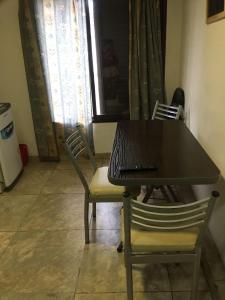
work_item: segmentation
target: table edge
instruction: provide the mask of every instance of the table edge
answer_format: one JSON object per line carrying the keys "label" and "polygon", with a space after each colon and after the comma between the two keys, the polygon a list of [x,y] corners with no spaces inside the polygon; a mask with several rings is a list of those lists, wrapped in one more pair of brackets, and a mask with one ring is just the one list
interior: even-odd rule
{"label": "table edge", "polygon": [[124,179],[126,180],[120,179],[111,178],[108,172],[108,179],[111,184],[122,186],[126,185],[126,186],[130,185],[134,186],[141,185],[161,185],[182,184],[198,185],[205,184],[216,184],[219,179],[221,175],[219,174],[212,177],[200,177],[194,178],[196,177],[186,178],[160,178],[147,180],[135,178],[136,179]]}

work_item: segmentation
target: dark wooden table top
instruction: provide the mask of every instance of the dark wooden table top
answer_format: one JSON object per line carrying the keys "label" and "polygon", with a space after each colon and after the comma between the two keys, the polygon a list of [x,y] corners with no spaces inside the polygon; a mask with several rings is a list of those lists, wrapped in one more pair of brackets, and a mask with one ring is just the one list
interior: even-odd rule
{"label": "dark wooden table top", "polygon": [[[183,122],[179,121],[122,121],[118,123],[108,173],[108,179],[113,184],[126,186],[160,184],[208,184],[215,183],[218,179],[220,172],[219,170]],[[157,166],[157,170],[153,171],[137,171],[121,172],[120,167],[126,165],[137,165],[135,164],[148,165],[153,165]]]}

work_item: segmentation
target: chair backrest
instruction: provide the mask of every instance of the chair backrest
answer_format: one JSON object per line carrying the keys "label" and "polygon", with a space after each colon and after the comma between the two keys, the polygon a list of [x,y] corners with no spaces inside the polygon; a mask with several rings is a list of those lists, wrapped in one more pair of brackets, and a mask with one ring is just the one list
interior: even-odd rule
{"label": "chair backrest", "polygon": [[182,107],[180,104],[177,108],[177,106],[172,106],[164,104],[159,103],[158,99],[155,104],[154,111],[153,110],[152,120],[179,120],[180,117],[182,112]]}
{"label": "chair backrest", "polygon": [[74,132],[66,139],[65,143],[65,147],[67,152],[80,179],[84,187],[86,193],[89,193],[89,189],[87,181],[79,165],[78,161],[82,154],[86,154],[90,160],[92,168],[93,168],[93,173],[96,171],[97,167],[95,160],[89,146],[86,138],[83,132],[83,130],[82,125],[78,124],[75,127]]}
{"label": "chair backrest", "polygon": [[142,230],[157,231],[169,232],[170,231],[182,231],[189,228],[198,228],[198,237],[196,245],[200,243],[207,224],[208,222],[213,208],[215,197],[219,196],[213,196],[187,204],[167,205],[151,205],[136,201],[132,199],[124,198],[124,209],[125,239],[127,232],[129,239],[126,241],[130,244],[130,232],[132,225]]}

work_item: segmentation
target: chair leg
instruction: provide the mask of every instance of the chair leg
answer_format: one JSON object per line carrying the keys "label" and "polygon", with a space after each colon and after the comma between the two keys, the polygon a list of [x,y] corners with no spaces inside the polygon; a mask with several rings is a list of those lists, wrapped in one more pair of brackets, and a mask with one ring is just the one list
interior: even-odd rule
{"label": "chair leg", "polygon": [[171,186],[169,185],[167,185],[167,188],[172,197],[172,198],[175,202],[179,202],[179,201],[176,194],[173,190]]}
{"label": "chair leg", "polygon": [[96,201],[93,200],[92,203],[92,214],[93,218],[96,218]]}
{"label": "chair leg", "polygon": [[196,256],[194,263],[194,270],[192,282],[192,283],[191,300],[197,300],[198,292],[199,275],[200,269],[201,254],[201,250],[200,247],[197,251]]}
{"label": "chair leg", "polygon": [[89,200],[88,196],[85,196],[84,207],[84,218],[85,234],[85,244],[88,244],[89,242]]}
{"label": "chair leg", "polygon": [[133,283],[132,268],[132,264],[131,264],[127,262],[126,265],[126,274],[127,290],[127,299],[129,300],[133,300]]}
{"label": "chair leg", "polygon": [[147,186],[146,189],[146,193],[144,197],[142,202],[145,203],[147,203],[154,189],[154,187],[152,186]]}
{"label": "chair leg", "polygon": [[171,200],[168,194],[167,190],[165,186],[162,185],[159,187],[161,192],[163,195],[166,201],[167,200],[169,203]]}
{"label": "chair leg", "polygon": [[117,247],[117,252],[120,253],[123,251],[123,243],[121,240]]}

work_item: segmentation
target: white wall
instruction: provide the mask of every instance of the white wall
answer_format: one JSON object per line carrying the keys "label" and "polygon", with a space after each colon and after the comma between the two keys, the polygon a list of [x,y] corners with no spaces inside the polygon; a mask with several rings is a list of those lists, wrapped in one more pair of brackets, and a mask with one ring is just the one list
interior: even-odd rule
{"label": "white wall", "polygon": [[10,102],[12,105],[15,124],[16,129],[19,141],[19,143],[24,143],[28,145],[29,155],[37,155],[37,151],[30,106],[27,86],[24,65],[21,44],[18,19],[18,1],[12,0],[2,0],[0,3],[0,102]]}
{"label": "white wall", "polygon": [[98,153],[111,153],[114,139],[117,123],[95,123],[93,127],[93,131],[95,148],[95,152]]}
{"label": "white wall", "polygon": [[[184,23],[183,40],[182,63],[182,76],[181,80],[186,96],[187,123],[193,133],[219,168],[223,176],[225,176],[225,80],[225,73],[225,19],[209,25],[206,24],[206,0],[187,0],[184,5]],[[216,243],[219,249],[225,264],[225,237],[224,233],[225,227],[225,183],[222,177],[217,186],[212,187],[202,186],[196,186],[195,191],[198,196],[201,197],[209,192],[213,188],[218,188],[221,193],[221,197],[214,210],[210,228]]]}

